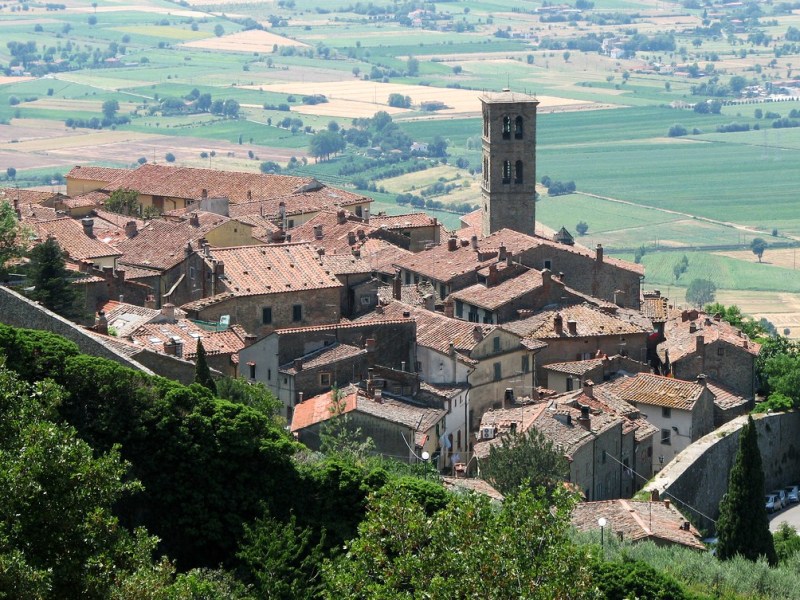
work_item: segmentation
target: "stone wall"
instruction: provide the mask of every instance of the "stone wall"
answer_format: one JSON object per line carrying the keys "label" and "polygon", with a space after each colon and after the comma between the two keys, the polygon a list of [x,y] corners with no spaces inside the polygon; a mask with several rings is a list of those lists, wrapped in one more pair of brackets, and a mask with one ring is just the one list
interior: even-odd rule
{"label": "stone wall", "polygon": [[[657,489],[662,498],[667,497],[674,501],[685,515],[693,521],[699,528],[712,532],[719,513],[719,503],[727,489],[728,477],[738,449],[740,430],[747,420],[745,415],[728,423],[686,448],[643,489],[648,491]],[[800,411],[765,415],[754,415],[762,457],[767,491],[800,481]]]}
{"label": "stone wall", "polygon": [[99,338],[94,336],[89,332],[8,288],[0,285],[0,322],[14,327],[43,330],[57,334],[75,343],[83,353],[108,359],[149,374],[154,374],[151,370],[134,360],[118,352]]}

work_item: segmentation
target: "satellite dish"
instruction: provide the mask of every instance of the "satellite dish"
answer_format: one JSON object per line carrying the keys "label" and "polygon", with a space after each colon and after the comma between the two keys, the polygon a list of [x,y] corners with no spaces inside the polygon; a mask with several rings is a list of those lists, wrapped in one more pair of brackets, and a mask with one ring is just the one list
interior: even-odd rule
{"label": "satellite dish", "polygon": [[421,455],[422,459],[426,461],[429,460],[430,456],[430,455],[427,451],[423,451]]}

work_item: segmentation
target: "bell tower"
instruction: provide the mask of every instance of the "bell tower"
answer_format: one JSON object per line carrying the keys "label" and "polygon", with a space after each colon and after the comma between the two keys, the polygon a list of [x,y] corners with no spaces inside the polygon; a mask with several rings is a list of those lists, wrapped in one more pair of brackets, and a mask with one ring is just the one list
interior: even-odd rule
{"label": "bell tower", "polygon": [[538,100],[530,95],[503,90],[499,93],[485,93],[481,97],[483,120],[482,148],[483,152],[482,175],[482,235],[486,236],[502,228],[507,228],[529,235],[534,235],[535,219],[536,147],[536,119]]}

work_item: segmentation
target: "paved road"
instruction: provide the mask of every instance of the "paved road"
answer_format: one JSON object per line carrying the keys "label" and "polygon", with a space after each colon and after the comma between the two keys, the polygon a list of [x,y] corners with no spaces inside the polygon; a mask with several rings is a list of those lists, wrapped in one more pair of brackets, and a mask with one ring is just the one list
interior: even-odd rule
{"label": "paved road", "polygon": [[800,504],[790,504],[789,507],[784,509],[769,516],[770,520],[770,530],[774,532],[777,531],[782,522],[787,522],[799,531],[800,531]]}

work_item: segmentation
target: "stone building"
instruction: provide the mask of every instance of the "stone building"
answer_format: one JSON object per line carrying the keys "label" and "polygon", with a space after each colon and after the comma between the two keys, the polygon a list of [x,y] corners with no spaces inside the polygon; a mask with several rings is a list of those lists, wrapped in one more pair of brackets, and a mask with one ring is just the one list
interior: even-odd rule
{"label": "stone building", "polygon": [[484,237],[505,228],[514,230],[529,235],[534,235],[535,219],[536,147],[536,112],[539,102],[532,96],[505,90],[499,93],[488,93],[481,95],[483,122],[482,144],[483,154],[482,177],[482,203],[483,215],[482,232]]}

